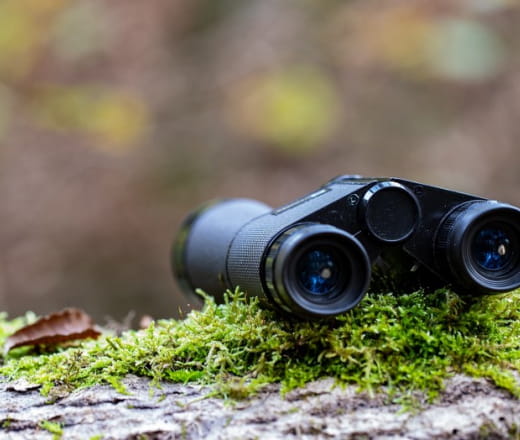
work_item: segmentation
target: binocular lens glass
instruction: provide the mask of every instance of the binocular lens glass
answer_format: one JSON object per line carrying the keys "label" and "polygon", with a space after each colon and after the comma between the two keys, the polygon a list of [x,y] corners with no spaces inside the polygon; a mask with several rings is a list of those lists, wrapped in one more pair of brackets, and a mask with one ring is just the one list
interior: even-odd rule
{"label": "binocular lens glass", "polygon": [[306,291],[314,295],[322,296],[331,294],[339,288],[343,288],[341,284],[341,280],[346,278],[345,268],[338,257],[337,252],[332,249],[326,248],[315,248],[307,251],[300,258],[297,264],[297,273],[299,281]]}
{"label": "binocular lens glass", "polygon": [[500,271],[508,268],[512,260],[514,252],[512,241],[512,237],[506,225],[495,224],[487,225],[479,230],[475,235],[472,247],[472,253],[479,266],[485,270],[492,271]]}

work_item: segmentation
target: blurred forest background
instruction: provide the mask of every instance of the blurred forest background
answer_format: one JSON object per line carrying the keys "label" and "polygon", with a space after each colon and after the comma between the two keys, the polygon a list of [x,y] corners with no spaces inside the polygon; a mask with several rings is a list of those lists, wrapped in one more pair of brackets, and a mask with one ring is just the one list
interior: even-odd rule
{"label": "blurred forest background", "polygon": [[313,189],[335,175],[349,173],[405,177],[520,204],[520,4],[514,0],[258,0],[0,0],[0,309],[13,316],[31,309],[40,315],[70,305],[84,308],[100,320],[107,315],[120,320],[131,310],[156,317],[176,316],[178,307],[188,308],[172,279],[169,263],[170,244],[183,217],[203,201],[220,196],[251,196],[273,205],[281,205]]}

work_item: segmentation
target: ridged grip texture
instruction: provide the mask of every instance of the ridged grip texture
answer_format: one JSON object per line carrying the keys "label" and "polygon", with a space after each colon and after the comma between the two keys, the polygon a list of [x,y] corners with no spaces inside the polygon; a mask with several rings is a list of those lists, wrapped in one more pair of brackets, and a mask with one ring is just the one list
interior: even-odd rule
{"label": "ridged grip texture", "polygon": [[232,285],[239,286],[250,295],[258,296],[264,299],[268,299],[264,292],[262,280],[263,268],[262,269],[263,256],[272,240],[278,235],[280,231],[290,225],[290,222],[284,222],[282,218],[277,217],[273,215],[262,216],[262,217],[256,221],[250,223],[243,227],[232,242],[228,256],[227,264],[228,272],[228,278]]}
{"label": "ridged grip texture", "polygon": [[200,212],[188,227],[187,235],[182,251],[182,258],[184,269],[185,283],[190,291],[199,288],[214,296],[218,302],[222,301],[222,293],[229,288],[233,288],[237,284],[230,284],[227,278],[226,263],[230,245],[239,230],[252,219],[270,211],[270,207],[260,202],[248,199],[228,199],[215,204]]}

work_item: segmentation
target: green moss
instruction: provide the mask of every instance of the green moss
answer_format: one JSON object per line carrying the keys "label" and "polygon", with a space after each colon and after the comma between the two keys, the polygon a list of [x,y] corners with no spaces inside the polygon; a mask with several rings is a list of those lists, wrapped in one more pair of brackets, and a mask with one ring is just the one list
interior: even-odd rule
{"label": "green moss", "polygon": [[3,346],[4,342],[8,336],[12,334],[22,326],[27,325],[36,321],[37,317],[31,312],[26,313],[26,315],[22,317],[19,317],[9,321],[6,313],[0,312],[0,346]]}
{"label": "green moss", "polygon": [[63,434],[63,429],[61,424],[59,423],[48,421],[43,421],[39,423],[39,427],[47,431],[52,434],[53,434],[53,440],[57,440],[61,438]]}
{"label": "green moss", "polygon": [[[156,381],[195,382],[214,385],[215,394],[238,398],[247,396],[269,383],[281,383],[283,392],[324,376],[336,378],[340,382],[357,384],[361,389],[373,392],[386,385],[391,396],[395,394],[405,395],[415,390],[421,390],[433,399],[442,388],[444,379],[457,372],[488,378],[520,399],[520,386],[511,373],[520,370],[520,292],[463,300],[451,291],[443,289],[432,293],[417,292],[410,294],[369,294],[355,309],[328,322],[306,322],[283,319],[271,311],[261,308],[255,300],[248,301],[240,292],[228,293],[227,304],[217,305],[207,296],[203,311],[193,311],[183,320],[165,320],[154,324],[144,331],[128,331],[120,337],[109,336],[52,354],[34,355],[13,352],[0,369],[0,374],[12,378],[24,377],[30,381],[42,384],[42,393],[52,393],[53,389],[69,390],[101,383],[109,383],[124,391],[120,381],[127,373],[150,377]],[[7,321],[4,316],[0,321],[0,342],[24,320]]]}

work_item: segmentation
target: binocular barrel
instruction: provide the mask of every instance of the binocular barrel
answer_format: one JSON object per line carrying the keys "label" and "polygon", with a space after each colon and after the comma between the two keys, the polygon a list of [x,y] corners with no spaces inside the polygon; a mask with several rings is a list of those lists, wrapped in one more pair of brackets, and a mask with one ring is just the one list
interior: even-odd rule
{"label": "binocular barrel", "polygon": [[191,214],[185,221],[178,235],[174,248],[174,270],[183,289],[187,292],[192,292],[199,288],[214,296],[218,302],[222,301],[225,290],[234,287],[230,284],[228,267],[229,249],[231,244],[242,227],[254,218],[270,212],[272,208],[258,201],[247,199],[226,199],[212,204],[206,205]]}
{"label": "binocular barrel", "polygon": [[276,209],[251,199],[228,199],[209,204],[191,214],[183,224],[173,247],[173,266],[179,283],[188,294],[198,287],[222,302],[224,290],[239,287],[265,304],[301,318],[318,318],[334,316],[353,308],[363,297],[368,289],[372,274],[371,268],[387,248],[424,268],[435,277],[465,293],[480,294],[509,291],[520,286],[520,210],[510,205],[400,179],[368,179],[347,176],[335,179],[316,191],[294,202]]}
{"label": "binocular barrel", "polygon": [[223,300],[223,292],[227,289],[239,286],[265,303],[278,305],[284,311],[304,317],[337,315],[355,306],[366,292],[370,278],[370,262],[365,249],[357,239],[348,233],[329,225],[314,223],[302,223],[278,233],[278,227],[263,221],[255,225],[254,220],[271,211],[269,207],[256,201],[247,199],[229,199],[209,206],[197,213],[185,223],[174,247],[174,265],[177,276],[186,291],[193,292],[197,287],[214,296],[219,303]]}

